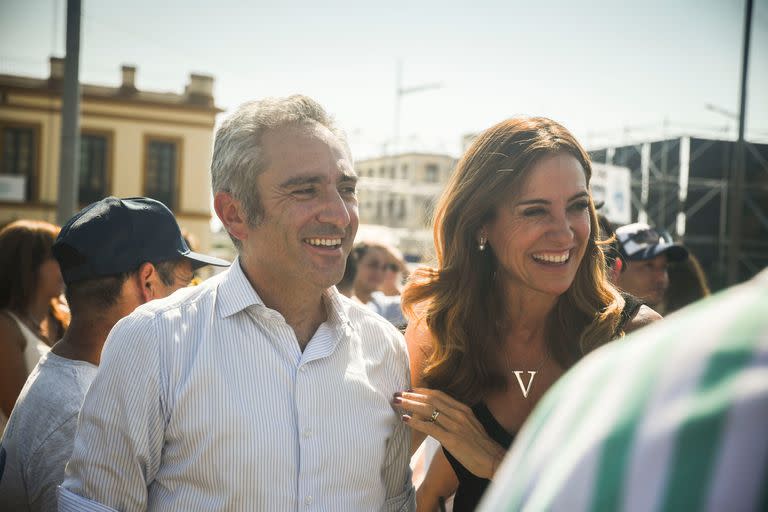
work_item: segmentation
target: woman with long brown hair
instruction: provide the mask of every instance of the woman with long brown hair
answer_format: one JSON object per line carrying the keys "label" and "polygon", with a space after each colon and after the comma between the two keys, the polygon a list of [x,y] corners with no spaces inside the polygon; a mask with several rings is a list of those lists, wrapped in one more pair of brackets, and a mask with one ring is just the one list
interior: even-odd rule
{"label": "woman with long brown hair", "polygon": [[59,300],[64,286],[59,266],[52,254],[51,248],[59,232],[59,227],[43,221],[20,220],[8,224],[0,230],[0,427],[4,425],[27,378],[39,359],[63,334],[69,321],[68,312]]}
{"label": "woman with long brown hair", "polygon": [[413,389],[397,395],[392,401],[404,410],[403,418],[414,430],[414,450],[426,434],[440,441],[444,450],[435,457],[436,473],[447,476],[438,482],[430,479],[432,469],[418,495],[420,510],[436,510],[438,497],[456,493],[454,511],[473,510],[517,431],[544,392],[583,355],[606,342],[659,317],[655,312],[617,291],[604,277],[604,259],[597,242],[599,231],[595,209],[588,189],[591,172],[590,158],[568,130],[557,123],[545,118],[515,118],[499,123],[480,135],[461,160],[436,208],[434,231],[437,267],[418,269],[402,297],[411,319],[406,335],[410,351]]}

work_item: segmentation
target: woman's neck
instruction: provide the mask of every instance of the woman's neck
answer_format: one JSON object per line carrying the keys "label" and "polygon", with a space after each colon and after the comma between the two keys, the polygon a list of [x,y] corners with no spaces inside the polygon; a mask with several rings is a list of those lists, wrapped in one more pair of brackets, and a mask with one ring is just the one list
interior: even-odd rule
{"label": "woman's neck", "polygon": [[550,315],[557,302],[558,297],[537,292],[508,284],[502,284],[501,292],[504,304],[505,320],[513,332],[527,335],[522,338],[535,339],[542,337]]}
{"label": "woman's neck", "polygon": [[36,325],[41,326],[49,314],[50,306],[50,299],[46,297],[34,297],[24,312]]}
{"label": "woman's neck", "polygon": [[363,291],[355,290],[355,295],[361,303],[366,304],[370,302],[372,298],[372,291]]}

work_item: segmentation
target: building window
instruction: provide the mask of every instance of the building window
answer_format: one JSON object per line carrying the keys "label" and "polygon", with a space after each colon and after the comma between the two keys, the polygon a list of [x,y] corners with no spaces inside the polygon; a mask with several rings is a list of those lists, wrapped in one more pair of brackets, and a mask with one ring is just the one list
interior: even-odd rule
{"label": "building window", "polygon": [[108,173],[108,137],[104,135],[83,133],[81,137],[80,160],[80,171],[78,185],[78,199],[80,204],[85,205],[95,202],[107,196],[109,192]]}
{"label": "building window", "polygon": [[176,192],[178,185],[178,156],[179,142],[157,139],[148,139],[146,153],[144,195],[162,202],[171,210],[175,210],[177,206]]}
{"label": "building window", "polygon": [[401,178],[404,180],[408,179],[408,165],[406,164],[402,164],[401,169]]}
{"label": "building window", "polygon": [[427,164],[425,167],[425,181],[430,183],[434,183],[438,182],[438,174],[439,170],[437,164]]}
{"label": "building window", "polygon": [[38,174],[37,167],[37,149],[38,145],[37,128],[32,126],[12,125],[0,125],[2,136],[0,140],[0,174],[25,177],[24,190],[24,200],[30,201],[36,199],[36,183]]}

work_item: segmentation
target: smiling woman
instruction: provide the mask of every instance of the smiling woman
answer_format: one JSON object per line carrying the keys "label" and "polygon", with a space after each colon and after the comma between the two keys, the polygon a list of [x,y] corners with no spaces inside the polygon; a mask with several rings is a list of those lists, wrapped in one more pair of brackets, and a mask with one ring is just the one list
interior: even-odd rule
{"label": "smiling woman", "polygon": [[403,409],[403,418],[414,430],[414,450],[427,433],[442,443],[444,453],[439,453],[418,493],[419,509],[436,510],[438,499],[456,492],[454,511],[473,510],[518,429],[546,390],[584,354],[657,315],[621,294],[604,278],[604,259],[598,244],[598,225],[594,206],[588,190],[592,170],[587,154],[570,133],[558,123],[545,118],[523,118],[504,121],[481,134],[460,161],[436,209],[434,232],[438,268],[420,268],[403,294],[404,307],[411,317],[407,333],[414,390],[397,394],[392,401]]}

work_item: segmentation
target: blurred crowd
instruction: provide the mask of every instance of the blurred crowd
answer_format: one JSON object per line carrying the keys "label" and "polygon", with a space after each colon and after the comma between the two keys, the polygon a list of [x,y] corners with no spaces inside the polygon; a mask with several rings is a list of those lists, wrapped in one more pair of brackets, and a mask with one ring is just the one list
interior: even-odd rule
{"label": "blurred crowd", "polygon": [[[153,199],[108,197],[84,208],[62,227],[41,221],[17,220],[0,229],[0,500],[3,510],[294,510],[301,506],[326,510],[758,510],[768,487],[768,367],[766,274],[713,297],[696,255],[661,228],[638,222],[617,226],[601,216],[589,193],[590,158],[565,126],[544,118],[513,118],[489,128],[466,150],[437,205],[434,219],[435,261],[409,266],[398,248],[375,240],[356,240],[357,214],[354,173],[345,138],[322,108],[307,97],[297,96],[246,103],[218,131],[212,167],[215,210],[239,252],[234,263],[195,252],[168,208]],[[228,269],[203,282],[195,274],[205,264]],[[263,152],[271,158],[243,157]]]}

